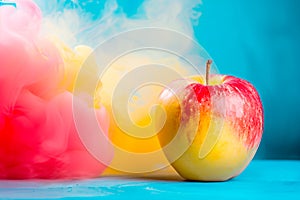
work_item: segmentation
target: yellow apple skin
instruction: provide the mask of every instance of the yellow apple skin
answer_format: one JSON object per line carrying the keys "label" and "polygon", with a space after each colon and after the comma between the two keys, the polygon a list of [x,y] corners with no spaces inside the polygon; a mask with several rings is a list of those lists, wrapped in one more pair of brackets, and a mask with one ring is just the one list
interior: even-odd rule
{"label": "yellow apple skin", "polygon": [[[246,167],[253,158],[261,140],[263,128],[263,114],[262,105],[258,94],[254,88],[249,82],[230,76],[214,75],[211,79],[209,86],[203,85],[204,77],[199,76],[191,78],[196,82],[180,90],[177,89],[176,93],[185,92],[184,99],[178,99],[178,95],[172,95],[167,89],[161,94],[158,102],[164,109],[167,117],[163,127],[158,135],[160,143],[163,148],[175,138],[176,134],[180,135],[178,145],[182,145],[191,141],[189,146],[185,152],[181,155],[174,155],[179,152],[168,151],[164,151],[166,157],[170,160],[171,164],[180,175],[187,180],[206,181],[224,181],[239,175]],[[184,102],[199,105],[199,118],[196,119],[194,114],[184,111],[191,107],[188,103],[183,106]],[[187,122],[184,118],[195,117],[188,124],[182,124],[187,127],[182,132],[178,131],[179,124]],[[196,101],[189,99],[192,93],[196,95],[197,99]],[[158,112],[156,120],[159,121],[162,114]],[[194,129],[195,134],[192,139],[190,133]],[[176,156],[180,157],[173,161]]]}

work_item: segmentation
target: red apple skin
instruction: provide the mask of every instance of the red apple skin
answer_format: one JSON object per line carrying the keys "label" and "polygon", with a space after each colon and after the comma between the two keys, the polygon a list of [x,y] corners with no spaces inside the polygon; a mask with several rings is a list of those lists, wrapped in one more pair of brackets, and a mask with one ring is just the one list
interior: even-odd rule
{"label": "red apple skin", "polygon": [[[258,93],[252,84],[244,80],[231,76],[221,75],[212,75],[210,78],[210,84],[205,86],[204,82],[205,78],[201,76],[192,77],[193,82],[185,87],[176,91],[176,95],[167,88],[161,94],[159,98],[158,104],[164,108],[167,118],[163,127],[158,134],[159,141],[162,147],[166,146],[178,133],[183,145],[187,141],[192,141],[186,151],[177,159],[171,163],[177,172],[184,178],[189,180],[208,181],[225,181],[240,174],[247,166],[254,156],[259,146],[262,137],[264,120],[262,104]],[[192,138],[189,131],[178,132],[179,123],[184,123],[189,120],[189,116],[194,116],[189,108],[197,106],[199,114],[198,123],[190,123],[185,125],[197,124],[185,130],[195,129],[195,134]],[[164,151],[167,158],[172,161],[175,155],[170,151]],[[185,93],[184,98],[177,100],[181,93]],[[197,98],[192,98],[193,94]]]}

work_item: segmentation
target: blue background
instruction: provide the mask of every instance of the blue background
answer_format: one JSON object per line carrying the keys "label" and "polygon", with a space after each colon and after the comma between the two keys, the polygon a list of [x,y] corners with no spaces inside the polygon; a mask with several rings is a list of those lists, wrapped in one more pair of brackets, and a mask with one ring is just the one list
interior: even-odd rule
{"label": "blue background", "polygon": [[[246,79],[252,83],[258,90],[262,98],[265,114],[265,125],[263,137],[260,147],[255,158],[266,159],[300,159],[300,78],[300,68],[299,64],[300,52],[300,1],[296,0],[253,0],[249,1],[237,0],[203,0],[203,4],[200,7],[202,14],[199,25],[194,27],[196,36],[199,42],[209,53],[217,64],[220,73],[225,74],[229,74]],[[119,0],[118,2],[129,15],[135,11],[136,7],[141,1],[136,1],[136,6],[126,0]]]}

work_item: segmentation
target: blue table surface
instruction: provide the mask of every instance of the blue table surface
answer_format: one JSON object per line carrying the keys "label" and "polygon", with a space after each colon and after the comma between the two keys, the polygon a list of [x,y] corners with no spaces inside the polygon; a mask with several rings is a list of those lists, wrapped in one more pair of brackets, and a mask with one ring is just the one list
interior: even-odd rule
{"label": "blue table surface", "polygon": [[0,180],[0,198],[3,199],[100,199],[128,199],[182,199],[195,198],[199,199],[203,197],[226,199],[258,199],[271,197],[271,199],[300,199],[300,161],[270,160],[253,160],[246,170],[239,176],[226,182],[196,182],[182,181],[179,177],[163,172],[163,174],[152,175],[145,177],[119,176],[107,176],[94,179],[82,180],[47,181],[43,180],[17,181]]}

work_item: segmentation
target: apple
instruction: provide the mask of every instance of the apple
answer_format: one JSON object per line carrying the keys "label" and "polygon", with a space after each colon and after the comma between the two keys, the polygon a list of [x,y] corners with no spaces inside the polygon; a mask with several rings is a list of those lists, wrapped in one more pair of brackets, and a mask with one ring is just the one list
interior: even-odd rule
{"label": "apple", "polygon": [[157,109],[156,116],[156,122],[161,129],[158,132],[158,138],[166,156],[171,164],[180,175],[187,180],[208,181],[224,181],[232,178],[240,174],[247,166],[254,156],[259,146],[262,136],[264,118],[262,104],[258,93],[252,84],[242,79],[227,75],[210,75],[209,70],[212,62],[210,59],[206,65],[206,76],[198,75],[185,80],[176,80],[163,90],[158,99],[158,105],[163,109]]}

